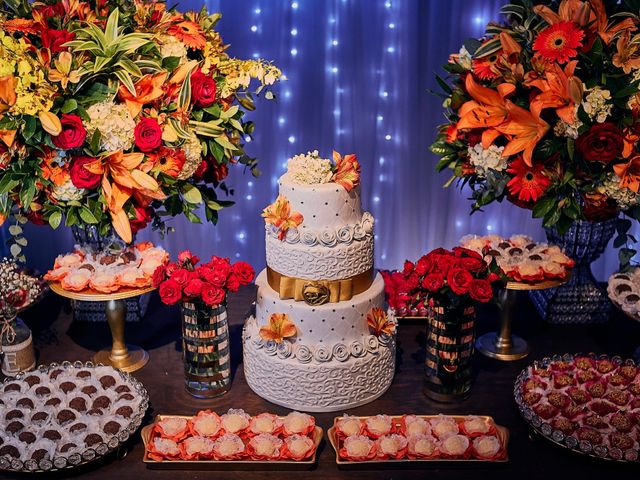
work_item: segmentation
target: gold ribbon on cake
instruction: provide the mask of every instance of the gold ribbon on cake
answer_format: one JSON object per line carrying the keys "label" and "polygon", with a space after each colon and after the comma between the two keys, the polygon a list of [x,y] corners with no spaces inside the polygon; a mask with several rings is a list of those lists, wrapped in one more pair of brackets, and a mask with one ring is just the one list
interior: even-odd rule
{"label": "gold ribbon on cake", "polygon": [[291,277],[281,274],[267,267],[267,280],[272,289],[279,293],[280,299],[293,299],[297,301],[303,301],[312,306],[322,305],[326,303],[335,303],[349,300],[354,296],[367,290],[373,282],[374,272],[373,268],[355,276],[340,280],[314,280]]}

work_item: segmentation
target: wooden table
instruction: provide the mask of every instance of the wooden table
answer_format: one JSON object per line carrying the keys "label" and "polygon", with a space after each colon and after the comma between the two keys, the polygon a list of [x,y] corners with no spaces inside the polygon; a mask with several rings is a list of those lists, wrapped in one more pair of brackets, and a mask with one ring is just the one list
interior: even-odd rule
{"label": "wooden table", "polygon": [[[599,462],[564,451],[539,438],[532,438],[513,401],[513,384],[518,372],[534,359],[556,353],[594,352],[629,356],[640,343],[640,325],[619,314],[606,326],[551,326],[539,320],[532,305],[526,300],[520,310],[521,318],[515,318],[514,330],[530,342],[532,354],[526,359],[506,364],[477,354],[474,358],[476,374],[472,395],[468,400],[452,406],[433,403],[422,394],[424,325],[418,322],[399,326],[397,372],[391,389],[377,401],[348,412],[361,415],[417,413],[422,414],[451,413],[492,415],[499,424],[510,428],[509,464],[487,464],[433,466],[418,470],[339,471],[334,462],[336,454],[326,441],[320,446],[318,468],[310,472],[186,472],[148,470],[142,462],[143,447],[139,435],[131,444],[127,455],[122,461],[113,457],[77,474],[79,478],[130,479],[196,479],[211,478],[251,480],[256,479],[402,479],[417,478],[467,479],[488,478],[493,479],[560,478],[559,474],[570,475],[572,479],[603,478],[637,478],[638,465],[628,466]],[[241,331],[243,319],[255,295],[254,289],[246,288],[230,299],[231,347],[233,381],[230,393],[216,400],[198,400],[187,394],[183,386],[183,371],[179,340],[180,324],[178,309],[161,306],[156,296],[152,300],[148,313],[142,322],[127,324],[127,337],[150,352],[150,360],[147,366],[134,374],[146,387],[150,394],[152,415],[159,413],[192,414],[200,409],[210,408],[222,414],[231,407],[242,408],[252,414],[267,411],[286,415],[287,410],[264,401],[250,390],[245,381],[242,369]],[[63,300],[50,295],[43,303],[22,316],[33,328],[39,364],[69,360],[89,360],[96,351],[108,343],[109,336],[107,324],[73,322]],[[497,309],[489,307],[480,312],[478,333],[495,330],[499,322]],[[317,423],[325,429],[330,426],[334,414],[316,414]],[[68,478],[68,473],[58,478]]]}

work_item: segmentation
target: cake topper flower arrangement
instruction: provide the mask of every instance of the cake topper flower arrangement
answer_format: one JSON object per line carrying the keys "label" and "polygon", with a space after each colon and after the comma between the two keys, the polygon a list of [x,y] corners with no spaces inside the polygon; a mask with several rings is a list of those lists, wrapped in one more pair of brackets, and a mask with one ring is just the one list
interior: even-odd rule
{"label": "cake topper flower arrangement", "polygon": [[385,291],[388,304],[395,314],[405,316],[425,316],[429,307],[434,305],[456,307],[475,301],[483,303],[489,302],[494,296],[493,285],[500,280],[500,276],[493,272],[496,266],[487,264],[479,253],[462,247],[456,247],[451,251],[441,248],[436,249],[423,256],[416,263],[406,260],[402,271],[382,272],[385,282]]}
{"label": "cake topper flower arrangement", "polygon": [[[474,212],[490,203],[506,199],[520,207],[528,209],[548,227],[555,226],[562,234],[576,220],[600,221],[617,217],[620,212],[640,220],[640,150],[638,146],[640,128],[640,21],[635,1],[612,2],[600,0],[565,0],[550,2],[517,0],[502,8],[507,22],[489,24],[483,39],[468,41],[444,68],[449,74],[449,80],[437,79],[443,90],[448,122],[442,126],[431,150],[441,157],[436,170],[452,169],[453,175],[448,184],[458,181],[459,185],[471,187]],[[632,224],[623,221],[623,232]]]}
{"label": "cake topper flower arrangement", "polygon": [[360,180],[360,165],[355,154],[342,155],[336,151],[333,151],[333,162],[328,159],[321,158],[318,151],[314,150],[303,154],[296,155],[288,160],[287,171],[290,178],[296,183],[308,185],[330,183],[337,183],[344,187],[349,192],[358,185]]}
{"label": "cake topper flower arrangement", "polygon": [[[257,174],[256,161],[245,154],[242,140],[253,133],[254,123],[244,120],[245,111],[254,109],[254,94],[274,98],[268,89],[282,77],[279,68],[263,60],[242,60],[231,57],[215,27],[221,16],[207,11],[180,13],[163,1],[116,1],[91,0],[84,2],[3,0],[0,4],[0,223],[10,216],[53,226],[96,225],[103,234],[111,228],[128,243],[136,230],[150,224],[164,232],[166,217],[184,214],[191,222],[201,222],[195,211],[201,207],[207,220],[216,223],[219,210],[233,203],[218,198],[219,192],[231,193],[224,182],[230,164],[243,164]],[[252,80],[257,81],[257,89],[249,91]]]}

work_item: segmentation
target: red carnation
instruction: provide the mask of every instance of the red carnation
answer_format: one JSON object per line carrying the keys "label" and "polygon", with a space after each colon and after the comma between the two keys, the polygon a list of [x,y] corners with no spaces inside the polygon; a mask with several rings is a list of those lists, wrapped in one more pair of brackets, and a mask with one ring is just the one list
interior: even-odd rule
{"label": "red carnation", "polygon": [[233,276],[237,278],[241,285],[247,285],[252,282],[255,275],[255,271],[251,265],[243,261],[239,261],[233,265],[232,270]]}
{"label": "red carnation", "polygon": [[408,291],[412,291],[418,287],[420,283],[420,278],[417,272],[414,272],[410,274],[405,278],[405,284]]}
{"label": "red carnation", "polygon": [[62,46],[65,42],[66,43],[75,39],[75,33],[65,30],[45,29],[41,35],[42,44],[44,48],[48,48],[53,53],[57,53],[68,50],[67,48]]}
{"label": "red carnation", "polygon": [[192,265],[196,265],[200,260],[200,258],[194,255],[189,251],[191,250],[183,250],[178,256],[178,262],[182,264],[188,263]]}
{"label": "red carnation", "polygon": [[225,287],[230,272],[230,268],[228,269],[223,266],[217,268],[209,266],[203,266],[198,269],[198,273],[202,279],[209,283],[213,285],[221,288]]}
{"label": "red carnation", "polygon": [[160,126],[155,118],[146,117],[141,119],[140,120],[134,130],[135,144],[141,151],[147,153],[157,149],[162,145],[162,131]]}
{"label": "red carnation", "polygon": [[475,279],[470,282],[469,288],[469,292],[471,297],[475,300],[484,303],[488,302],[493,296],[493,290],[490,283],[486,280],[480,279]]}
{"label": "red carnation", "polygon": [[69,174],[70,172],[70,177],[73,184],[76,188],[93,189],[97,187],[100,183],[102,178],[100,174],[93,173],[86,169],[85,166],[96,161],[95,158],[87,156],[76,156],[71,160]]}
{"label": "red carnation", "polygon": [[52,136],[52,143],[58,148],[64,150],[81,147],[85,140],[87,133],[79,116],[72,114],[62,114],[61,118],[62,132],[57,136]]}
{"label": "red carnation", "polygon": [[234,293],[238,291],[241,285],[240,281],[239,280],[235,275],[231,274],[227,279],[227,284],[226,284],[229,291]]}
{"label": "red carnation", "polygon": [[211,306],[221,304],[224,300],[226,295],[223,289],[213,285],[205,283],[202,288],[201,295],[202,293],[202,300],[207,304]]}
{"label": "red carnation", "polygon": [[196,278],[190,280],[188,284],[184,287],[183,291],[185,295],[192,298],[200,296],[205,283],[201,280]]}
{"label": "red carnation", "polygon": [[447,277],[447,281],[449,286],[454,293],[458,295],[462,295],[468,293],[470,285],[473,280],[473,276],[468,271],[461,268],[456,267],[448,271]]}
{"label": "red carnation", "polygon": [[624,146],[624,137],[621,131],[613,124],[608,123],[596,124],[594,125],[577,139],[575,144],[576,150],[587,161],[607,164],[621,156]]}
{"label": "red carnation", "polygon": [[159,288],[159,293],[162,301],[166,304],[171,305],[175,304],[181,300],[182,296],[182,288],[180,284],[173,279],[169,279],[161,284]]}
{"label": "red carnation", "polygon": [[214,104],[216,100],[216,92],[217,88],[215,80],[210,76],[203,73],[199,69],[192,73],[190,80],[191,82],[191,94],[192,102],[198,107],[205,108]]}
{"label": "red carnation", "polygon": [[191,272],[190,272],[183,268],[179,268],[170,275],[170,279],[176,282],[180,287],[184,287],[188,283],[191,278]]}
{"label": "red carnation", "polygon": [[436,292],[440,290],[444,285],[444,278],[442,274],[438,272],[434,272],[425,276],[422,282],[422,286],[430,292]]}
{"label": "red carnation", "polygon": [[228,175],[229,171],[229,167],[226,163],[222,163],[220,164],[216,162],[215,161],[213,168],[213,172],[215,181],[218,183],[222,182]]}
{"label": "red carnation", "polygon": [[403,271],[403,275],[407,276],[408,275],[414,271],[415,267],[414,263],[408,260],[405,260],[404,265]]}
{"label": "red carnation", "polygon": [[158,267],[157,267],[153,274],[152,279],[152,284],[154,288],[159,288],[160,285],[166,280],[167,276],[167,270],[166,266],[162,265]]}

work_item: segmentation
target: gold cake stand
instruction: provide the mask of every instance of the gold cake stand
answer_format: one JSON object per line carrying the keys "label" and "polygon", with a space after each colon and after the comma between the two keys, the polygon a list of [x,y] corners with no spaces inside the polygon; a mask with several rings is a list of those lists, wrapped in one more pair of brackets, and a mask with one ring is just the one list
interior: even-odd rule
{"label": "gold cake stand", "polygon": [[77,292],[70,291],[63,289],[59,282],[49,282],[50,289],[55,293],[66,298],[77,301],[106,302],[105,311],[112,338],[112,344],[111,349],[105,349],[96,353],[93,358],[93,362],[112,366],[124,372],[134,372],[144,367],[149,359],[149,354],[143,348],[133,345],[127,345],[125,341],[125,324],[127,309],[125,299],[136,297],[153,291],[155,287],[139,288],[124,288],[114,293],[106,294],[88,290]]}
{"label": "gold cake stand", "polygon": [[488,357],[504,361],[515,361],[526,357],[530,351],[530,347],[526,341],[512,333],[512,319],[517,313],[518,302],[523,292],[534,290],[540,290],[557,287],[567,282],[570,274],[560,280],[551,280],[534,283],[518,282],[512,281],[506,283],[505,287],[498,292],[497,296],[500,309],[501,324],[500,331],[484,334],[476,339],[476,349]]}

